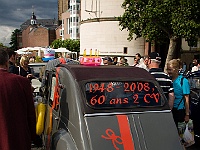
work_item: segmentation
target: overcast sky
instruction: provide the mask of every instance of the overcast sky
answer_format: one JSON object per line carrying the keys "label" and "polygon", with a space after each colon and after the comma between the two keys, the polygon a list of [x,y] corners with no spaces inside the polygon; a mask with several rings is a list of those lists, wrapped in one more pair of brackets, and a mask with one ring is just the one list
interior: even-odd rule
{"label": "overcast sky", "polygon": [[36,16],[38,20],[39,19],[51,19],[56,18],[57,20],[57,0],[0,0],[0,43],[2,43],[5,45],[9,46],[10,39],[12,32],[16,29],[20,29],[20,25],[26,21],[26,20],[31,18],[33,9]]}

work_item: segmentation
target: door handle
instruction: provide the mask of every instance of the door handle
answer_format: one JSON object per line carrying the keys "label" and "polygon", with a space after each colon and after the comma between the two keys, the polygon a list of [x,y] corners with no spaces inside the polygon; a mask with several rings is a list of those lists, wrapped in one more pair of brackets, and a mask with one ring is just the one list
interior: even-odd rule
{"label": "door handle", "polygon": [[55,117],[55,120],[59,120],[59,117]]}

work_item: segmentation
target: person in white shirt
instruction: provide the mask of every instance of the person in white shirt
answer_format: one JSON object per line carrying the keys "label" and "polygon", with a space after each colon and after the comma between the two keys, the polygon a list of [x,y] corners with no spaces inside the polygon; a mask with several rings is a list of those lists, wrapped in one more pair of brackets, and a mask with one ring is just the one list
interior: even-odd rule
{"label": "person in white shirt", "polygon": [[140,58],[140,64],[137,66],[144,69],[148,71],[149,69],[148,68],[148,64],[149,56],[147,55],[145,55],[142,60],[142,62]]}
{"label": "person in white shirt", "polygon": [[194,72],[199,70],[200,66],[200,60],[194,59],[193,62],[194,66],[192,68],[191,72]]}

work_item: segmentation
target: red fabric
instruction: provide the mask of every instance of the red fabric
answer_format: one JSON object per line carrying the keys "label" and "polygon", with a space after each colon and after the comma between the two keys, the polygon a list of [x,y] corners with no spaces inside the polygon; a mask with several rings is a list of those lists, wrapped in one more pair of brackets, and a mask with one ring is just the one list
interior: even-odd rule
{"label": "red fabric", "polygon": [[35,111],[31,89],[30,81],[22,76],[16,75],[0,69],[0,150],[30,150],[31,148],[31,139],[32,141],[35,137],[36,131],[36,122]]}

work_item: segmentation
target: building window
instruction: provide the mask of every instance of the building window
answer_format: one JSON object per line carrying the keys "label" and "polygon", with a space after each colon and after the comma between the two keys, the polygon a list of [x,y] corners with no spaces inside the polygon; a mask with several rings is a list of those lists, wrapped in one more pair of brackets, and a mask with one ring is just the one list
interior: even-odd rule
{"label": "building window", "polygon": [[70,19],[68,17],[67,22],[68,22],[67,25],[68,34],[70,34]]}
{"label": "building window", "polygon": [[126,47],[124,47],[123,53],[126,54],[127,54],[128,48]]}
{"label": "building window", "polygon": [[22,47],[22,43],[19,43],[19,47]]}
{"label": "building window", "polygon": [[77,28],[76,31],[76,33],[79,33],[79,28]]}
{"label": "building window", "polygon": [[61,28],[60,30],[60,36],[64,35],[63,34],[63,30]]}
{"label": "building window", "polygon": [[79,7],[81,6],[77,5],[75,6],[77,7],[76,10],[77,10],[81,9]]}
{"label": "building window", "polygon": [[79,17],[76,17],[76,21],[78,24],[79,21]]}

